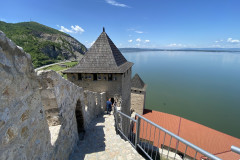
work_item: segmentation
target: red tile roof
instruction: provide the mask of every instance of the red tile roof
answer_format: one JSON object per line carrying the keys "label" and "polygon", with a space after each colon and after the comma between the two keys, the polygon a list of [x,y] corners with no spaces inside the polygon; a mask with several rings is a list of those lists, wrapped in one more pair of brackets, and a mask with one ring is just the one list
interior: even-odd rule
{"label": "red tile roof", "polygon": [[[215,130],[205,126],[183,118],[173,115],[161,112],[155,111],[144,111],[145,114],[143,116],[151,121],[164,128],[186,140],[203,149],[225,160],[240,160],[240,155],[234,153],[230,151],[232,144],[240,148],[240,139],[231,136]],[[150,125],[143,121],[141,123],[140,138],[145,139],[149,139],[147,140],[154,141],[154,146],[161,147],[161,143],[168,147],[170,142],[170,136],[166,135],[165,141],[163,143],[164,137],[164,132],[160,131],[160,138],[158,143],[159,130],[152,126],[150,131]],[[187,146],[179,142],[178,151],[184,153]],[[196,152],[192,149],[188,147],[187,155],[194,157]],[[176,139],[172,138],[171,143],[171,148],[176,149],[177,143]],[[197,159],[204,158],[204,156],[199,153],[197,155]],[[151,131],[151,136],[150,134]]]}

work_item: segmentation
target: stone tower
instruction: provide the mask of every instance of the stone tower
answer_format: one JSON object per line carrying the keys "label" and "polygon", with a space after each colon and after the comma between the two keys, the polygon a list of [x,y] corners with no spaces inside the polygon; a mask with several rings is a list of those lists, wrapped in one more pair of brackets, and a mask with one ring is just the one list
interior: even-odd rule
{"label": "stone tower", "polygon": [[147,86],[143,81],[138,74],[134,74],[136,75],[131,79],[131,109],[135,112],[141,115],[143,114],[143,111],[145,107],[146,92],[146,88]]}
{"label": "stone tower", "polygon": [[67,75],[67,79],[72,82],[83,88],[84,90],[88,90],[96,92],[106,92],[107,98],[113,98],[119,107],[121,105],[122,112],[126,113],[126,114],[130,115],[131,88],[131,76],[133,63],[127,61],[125,58],[106,33],[104,28],[103,31],[85,55],[79,62],[79,64],[74,67],[64,71],[63,73]]}

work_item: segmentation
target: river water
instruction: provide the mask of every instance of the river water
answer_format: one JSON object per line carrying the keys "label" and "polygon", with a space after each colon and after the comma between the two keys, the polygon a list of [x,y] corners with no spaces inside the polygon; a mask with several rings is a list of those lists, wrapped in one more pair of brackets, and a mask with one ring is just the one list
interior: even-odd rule
{"label": "river water", "polygon": [[177,115],[225,133],[235,137],[240,138],[240,52],[211,52],[189,51],[146,51],[142,52],[123,52],[123,54],[127,60],[134,63],[133,70],[133,76],[137,72],[147,85],[147,95],[145,108]]}

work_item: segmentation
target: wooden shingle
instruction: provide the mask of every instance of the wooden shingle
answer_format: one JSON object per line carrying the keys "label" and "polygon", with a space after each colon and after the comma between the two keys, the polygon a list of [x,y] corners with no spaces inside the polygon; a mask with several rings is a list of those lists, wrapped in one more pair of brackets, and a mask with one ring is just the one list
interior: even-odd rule
{"label": "wooden shingle", "polygon": [[103,31],[92,46],[85,55],[80,61],[79,64],[74,67],[64,71],[63,73],[123,73],[127,71],[130,67],[132,67],[133,63],[127,61],[125,58],[106,33],[104,29]]}
{"label": "wooden shingle", "polygon": [[136,75],[131,79],[131,87],[135,88],[142,89],[145,87],[145,84],[138,74],[134,74]]}

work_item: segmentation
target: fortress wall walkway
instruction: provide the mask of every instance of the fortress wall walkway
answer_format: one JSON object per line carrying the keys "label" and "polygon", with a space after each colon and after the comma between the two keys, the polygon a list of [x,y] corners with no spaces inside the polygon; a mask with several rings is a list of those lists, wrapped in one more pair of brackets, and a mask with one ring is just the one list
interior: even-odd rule
{"label": "fortress wall walkway", "polygon": [[92,121],[89,127],[85,132],[83,140],[79,140],[79,142],[74,152],[70,157],[70,160],[104,160],[108,159],[119,160],[132,160],[139,159],[137,160],[145,159],[141,156],[137,152],[131,145],[128,141],[124,141],[120,136],[116,134],[114,124],[114,116],[112,115],[104,115],[96,118]]}

